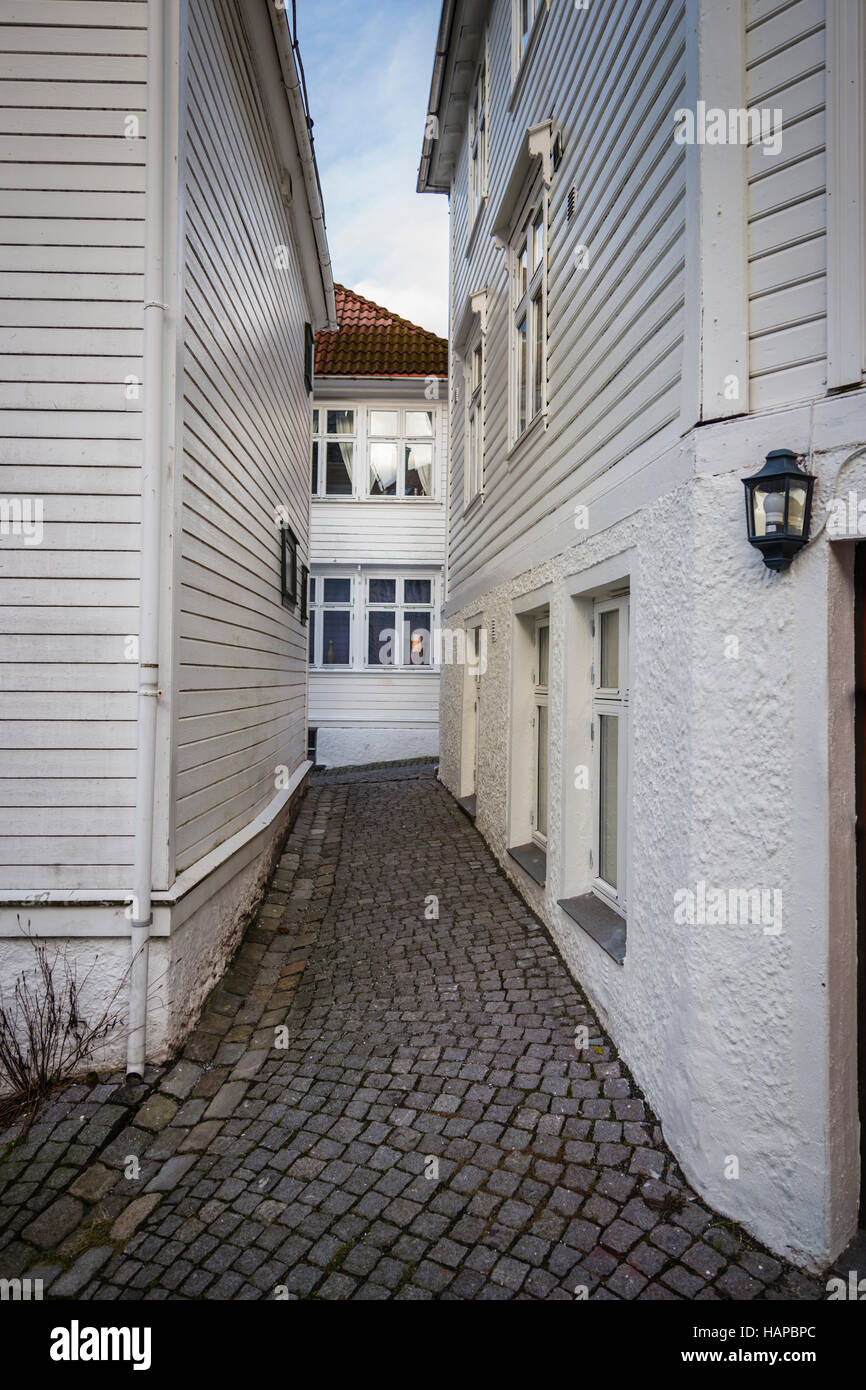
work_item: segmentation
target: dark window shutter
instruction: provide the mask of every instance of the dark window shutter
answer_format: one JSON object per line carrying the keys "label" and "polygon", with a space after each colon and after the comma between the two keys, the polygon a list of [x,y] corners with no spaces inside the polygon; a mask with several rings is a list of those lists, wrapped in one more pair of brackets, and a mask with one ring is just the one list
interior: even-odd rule
{"label": "dark window shutter", "polygon": [[283,606],[292,607],[297,602],[298,580],[298,542],[291,528],[285,525],[281,529],[281,594]]}

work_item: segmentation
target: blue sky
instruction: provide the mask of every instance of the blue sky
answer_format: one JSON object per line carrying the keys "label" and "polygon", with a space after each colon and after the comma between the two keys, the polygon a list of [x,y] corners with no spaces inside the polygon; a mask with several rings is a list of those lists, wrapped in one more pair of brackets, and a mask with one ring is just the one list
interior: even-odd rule
{"label": "blue sky", "polygon": [[448,212],[446,196],[415,193],[441,4],[439,0],[298,0],[298,34],[313,120],[316,155],[324,194],[328,236],[336,280],[421,325],[446,336],[448,292]]}

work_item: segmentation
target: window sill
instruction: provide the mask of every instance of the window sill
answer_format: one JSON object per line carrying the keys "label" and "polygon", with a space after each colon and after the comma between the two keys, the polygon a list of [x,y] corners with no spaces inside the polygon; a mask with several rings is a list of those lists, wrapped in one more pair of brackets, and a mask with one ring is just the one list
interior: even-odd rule
{"label": "window sill", "polygon": [[480,490],[469,501],[464,503],[463,512],[463,516],[466,517],[472,513],[480,509],[484,499],[484,491]]}
{"label": "window sill", "polygon": [[534,20],[531,34],[517,67],[512,73],[512,84],[507,109],[511,114],[518,100],[525,81],[526,74],[538,45],[540,32],[550,6],[550,0],[540,0],[539,7]]}
{"label": "window sill", "polygon": [[627,926],[627,921],[593,892],[572,898],[558,901],[558,906],[618,964],[622,965],[625,957]]}
{"label": "window sill", "polygon": [[546,855],[543,849],[533,840],[525,844],[508,848],[507,852],[539,886],[544,886],[546,881]]}
{"label": "window sill", "polygon": [[524,431],[514,443],[506,454],[506,462],[509,469],[515,459],[529,442],[533,438],[540,432],[547,429],[548,417],[547,409],[544,409],[538,413]]}
{"label": "window sill", "polygon": [[476,242],[486,207],[488,195],[486,193],[480,201],[476,214],[467,238],[465,253],[466,258],[469,258]]}
{"label": "window sill", "polygon": [[314,504],[325,503],[329,504],[342,503],[348,503],[366,505],[372,504],[393,506],[397,504],[406,505],[442,505],[439,499],[432,497],[363,497],[344,495],[342,496],[314,496],[310,499]]}
{"label": "window sill", "polygon": [[420,666],[380,667],[362,666],[358,667],[341,665],[325,666],[316,666],[310,665],[308,669],[312,673],[318,674],[323,673],[353,675],[418,675],[441,676],[441,667]]}

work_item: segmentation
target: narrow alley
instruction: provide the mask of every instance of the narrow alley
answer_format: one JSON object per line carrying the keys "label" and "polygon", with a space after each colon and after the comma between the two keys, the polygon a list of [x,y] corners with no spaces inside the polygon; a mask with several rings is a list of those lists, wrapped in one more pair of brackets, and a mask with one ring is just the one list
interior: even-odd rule
{"label": "narrow alley", "polygon": [[510,886],[479,835],[426,765],[320,776],[307,795],[256,920],[177,1063],[148,1073],[144,1091],[109,1082],[72,1088],[40,1115],[24,1142],[0,1145],[3,1271],[43,1279],[46,1298],[137,1299],[777,1299],[822,1297],[823,1285],[777,1260],[691,1195],[647,1107],[538,922]]}

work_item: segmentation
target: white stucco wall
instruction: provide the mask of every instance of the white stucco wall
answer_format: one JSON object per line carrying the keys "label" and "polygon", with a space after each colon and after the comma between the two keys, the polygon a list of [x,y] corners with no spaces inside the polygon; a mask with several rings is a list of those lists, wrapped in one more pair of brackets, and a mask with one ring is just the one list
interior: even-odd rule
{"label": "white stucco wall", "polygon": [[[856,1227],[856,1104],[852,1104],[856,1026],[850,982],[857,961],[854,916],[831,922],[828,885],[830,842],[850,834],[850,825],[836,825],[828,783],[828,594],[831,551],[826,534],[799,556],[788,574],[772,575],[746,540],[741,476],[757,469],[766,451],[783,443],[806,453],[813,438],[822,499],[857,434],[855,407],[827,404],[707,428],[690,441],[692,477],[665,496],[557,554],[446,615],[453,628],[478,616],[497,629],[482,676],[477,825],[524,896],[547,924],[656,1112],[685,1173],[705,1198],[784,1255],[818,1268],[842,1249]],[[556,905],[558,898],[585,890],[587,845],[571,768],[589,759],[587,721],[575,715],[579,686],[589,686],[589,660],[569,627],[569,652],[563,641],[573,593],[619,573],[631,576],[631,768],[628,937],[625,964],[620,967]],[[546,886],[539,889],[508,855],[510,767],[521,745],[511,725],[514,608],[551,585],[549,837]],[[762,924],[675,925],[675,894],[704,880],[708,888],[777,890],[781,895],[782,931],[766,934]],[[459,793],[464,669],[443,669],[440,776],[451,792]],[[845,486],[866,490],[863,462],[845,472]],[[847,1017],[831,1052],[831,1013]],[[853,836],[850,851],[845,872],[853,875]],[[814,530],[824,513],[816,500]],[[727,1177],[734,1156],[740,1176]]]}
{"label": "white stucco wall", "polygon": [[438,724],[413,726],[390,725],[374,726],[319,727],[317,732],[316,763],[326,767],[346,767],[386,761],[397,761],[436,756],[439,748]]}

